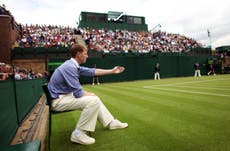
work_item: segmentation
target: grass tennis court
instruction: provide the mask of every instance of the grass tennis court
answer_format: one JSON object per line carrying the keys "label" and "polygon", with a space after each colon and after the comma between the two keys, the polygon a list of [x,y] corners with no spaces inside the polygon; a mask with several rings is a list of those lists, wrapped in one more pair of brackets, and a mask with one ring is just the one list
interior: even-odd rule
{"label": "grass tennis court", "polygon": [[55,115],[53,119],[53,129],[51,141],[51,150],[56,151],[226,151],[230,150],[230,75],[218,75],[216,76],[206,76],[196,79],[193,77],[160,79],[160,81],[148,80],[127,82],[102,84],[98,86],[85,85],[83,89],[96,93],[112,113],[117,118],[124,122],[128,122],[129,126],[127,129],[111,131],[104,128],[98,123],[96,130],[92,135],[96,140],[95,144],[88,146],[79,145],[70,142],[70,137],[71,133],[74,128],[79,116],[80,111],[67,112],[62,114]]}

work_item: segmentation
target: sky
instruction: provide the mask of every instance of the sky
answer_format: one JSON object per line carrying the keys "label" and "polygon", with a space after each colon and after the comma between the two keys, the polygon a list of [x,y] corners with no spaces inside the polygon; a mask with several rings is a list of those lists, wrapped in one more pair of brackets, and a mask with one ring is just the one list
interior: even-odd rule
{"label": "sky", "polygon": [[[230,0],[0,0],[0,5],[5,4],[7,9],[10,10],[16,21],[23,24],[38,24],[57,25],[61,25],[73,27],[77,27],[77,24],[79,17],[81,11],[103,13],[108,13],[108,11],[115,11],[122,12],[127,15],[136,16],[142,16],[144,17],[149,30],[158,30],[165,31],[168,33],[180,34],[194,39],[206,46],[212,46],[212,49],[225,45],[230,45]],[[210,32],[210,36],[208,36],[208,31]]]}

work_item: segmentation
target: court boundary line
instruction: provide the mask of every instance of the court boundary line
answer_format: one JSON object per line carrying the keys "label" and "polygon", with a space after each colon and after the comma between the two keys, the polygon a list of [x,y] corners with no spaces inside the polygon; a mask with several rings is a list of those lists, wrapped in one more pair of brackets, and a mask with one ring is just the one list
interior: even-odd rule
{"label": "court boundary line", "polygon": [[230,95],[220,94],[211,93],[203,92],[192,91],[182,90],[178,90],[172,89],[162,88],[156,87],[154,88],[145,88],[148,89],[156,89],[170,91],[179,92],[190,93],[194,94],[209,95],[217,96],[226,97],[230,97]]}
{"label": "court boundary line", "polygon": [[230,97],[230,95],[223,94],[219,94],[204,92],[191,91],[174,89],[164,88],[160,88],[160,86],[169,86],[182,87],[184,86],[178,86],[176,85],[191,83],[200,83],[204,82],[217,81],[227,80],[230,79],[230,78],[225,78],[221,79],[212,79],[208,80],[196,81],[189,81],[178,83],[165,84],[153,85],[147,86],[143,86],[143,88],[148,89],[156,89],[168,91],[180,92],[187,93],[197,94],[206,95],[220,96],[223,97]]}
{"label": "court boundary line", "polygon": [[228,90],[224,88],[210,87],[204,87],[196,86],[198,87],[192,86],[177,86],[173,85],[176,87],[183,88],[195,88],[204,89],[217,90]]}
{"label": "court boundary line", "polygon": [[173,86],[182,84],[193,83],[200,83],[204,82],[217,81],[227,80],[230,79],[230,78],[225,78],[221,79],[213,79],[209,80],[195,81],[189,81],[178,83],[164,84],[155,85],[151,85],[143,86],[143,88],[152,88],[160,86]]}

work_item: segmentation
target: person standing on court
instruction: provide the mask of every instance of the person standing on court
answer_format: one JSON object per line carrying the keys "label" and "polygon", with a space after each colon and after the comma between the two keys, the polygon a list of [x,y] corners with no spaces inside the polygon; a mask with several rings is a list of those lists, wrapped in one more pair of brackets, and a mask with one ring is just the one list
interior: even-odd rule
{"label": "person standing on court", "polygon": [[155,67],[154,80],[160,80],[160,64],[158,62]]}
{"label": "person standing on court", "polygon": [[200,71],[199,64],[197,61],[194,65],[194,68],[195,72],[194,77],[201,77]]}
{"label": "person standing on court", "polygon": [[215,70],[212,64],[209,66],[209,72],[206,74],[210,75],[211,74],[215,76],[216,74],[215,75]]}
{"label": "person standing on court", "polygon": [[[93,80],[92,85],[95,85],[95,80],[97,83],[97,85],[100,85],[99,78],[98,76],[93,76]],[[96,64],[94,64],[94,68],[96,69]]]}
{"label": "person standing on court", "polygon": [[113,116],[100,99],[96,94],[83,90],[79,80],[80,76],[99,76],[113,74],[118,74],[124,72],[125,68],[121,66],[116,66],[111,69],[107,69],[89,68],[79,65],[85,63],[88,57],[87,51],[89,51],[85,45],[78,44],[74,44],[70,50],[71,58],[58,67],[52,75],[49,82],[48,87],[49,90],[53,99],[52,105],[52,109],[55,111],[81,110],[82,110],[81,114],[75,128],[72,133],[70,139],[72,142],[87,145],[95,143],[95,138],[91,137],[86,134],[87,131],[94,132],[96,126],[97,120],[105,127],[107,127],[111,130],[118,129],[122,129],[128,127],[128,123],[123,123],[113,117]]}

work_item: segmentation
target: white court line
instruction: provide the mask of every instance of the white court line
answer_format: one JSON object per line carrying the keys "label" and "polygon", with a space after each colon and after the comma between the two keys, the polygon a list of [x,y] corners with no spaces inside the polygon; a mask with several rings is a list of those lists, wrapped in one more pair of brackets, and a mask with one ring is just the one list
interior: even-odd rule
{"label": "white court line", "polygon": [[200,83],[204,82],[217,81],[227,80],[230,79],[230,78],[224,78],[222,79],[215,79],[207,80],[197,81],[199,80],[195,81],[190,81],[178,83],[164,84],[155,85],[145,86],[142,88],[154,88],[160,86],[173,86],[182,84],[193,83]]}
{"label": "white court line", "polygon": [[190,93],[195,94],[208,95],[219,96],[226,97],[230,97],[230,95],[220,94],[211,93],[201,92],[192,91],[182,90],[169,89],[156,87],[151,87],[153,88],[146,88],[149,89],[156,89],[170,91],[179,92]]}
{"label": "white court line", "polygon": [[149,86],[145,86],[142,88],[153,89],[157,89],[169,91],[179,92],[190,93],[197,94],[208,95],[219,96],[226,97],[230,97],[230,95],[220,94],[211,93],[203,92],[192,91],[182,90],[169,89],[165,88],[159,88],[159,86],[174,86],[182,84],[193,83],[199,83],[203,82],[218,81],[226,80],[230,79],[230,78],[225,78],[221,79],[213,79],[209,80],[195,81],[190,81],[178,83],[167,84],[153,85]]}
{"label": "white court line", "polygon": [[225,89],[223,88],[219,88],[213,87],[209,88],[211,87],[204,87],[196,86],[198,87],[190,86],[173,86],[175,87],[188,88],[194,88],[198,89],[196,88],[206,89],[219,90],[230,90],[226,88]]}

